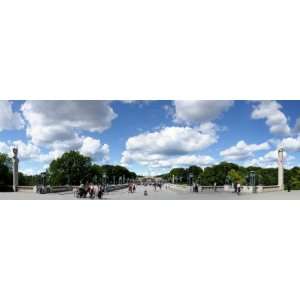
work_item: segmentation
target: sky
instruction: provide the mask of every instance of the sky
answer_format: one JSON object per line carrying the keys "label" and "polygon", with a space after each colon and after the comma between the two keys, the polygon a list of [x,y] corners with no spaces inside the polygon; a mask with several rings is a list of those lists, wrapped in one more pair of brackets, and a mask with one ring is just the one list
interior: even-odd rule
{"label": "sky", "polygon": [[26,174],[35,174],[46,170],[52,160],[58,158],[66,151],[75,150],[92,158],[93,162],[100,164],[120,164],[141,175],[155,175],[167,172],[173,167],[187,167],[191,165],[197,165],[204,168],[223,161],[233,162],[246,166],[277,167],[277,149],[284,148],[286,169],[300,165],[300,101],[172,101],[161,100],[153,101],[117,101],[0,101],[0,152],[10,154],[13,146],[18,146],[20,160],[19,169]]}

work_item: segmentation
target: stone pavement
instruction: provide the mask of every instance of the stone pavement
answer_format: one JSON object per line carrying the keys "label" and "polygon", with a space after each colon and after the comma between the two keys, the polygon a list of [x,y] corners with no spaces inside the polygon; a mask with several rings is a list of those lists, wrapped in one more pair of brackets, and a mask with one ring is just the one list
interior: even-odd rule
{"label": "stone pavement", "polygon": [[[268,199],[278,200],[283,199],[300,200],[300,191],[282,192],[274,192],[251,194],[244,194],[238,195],[228,192],[205,192],[193,193],[185,191],[176,191],[163,188],[160,190],[155,191],[153,187],[149,186],[148,187],[138,186],[136,193],[128,193],[127,189],[112,192],[105,194],[102,200],[174,200],[244,200],[270,200]],[[28,192],[19,192],[15,193],[0,193],[0,200],[6,199],[7,200],[72,200],[76,199],[72,192],[55,193],[47,194],[39,194]],[[144,190],[147,190],[148,195],[144,197]],[[90,199],[79,199],[82,200],[92,200]]]}

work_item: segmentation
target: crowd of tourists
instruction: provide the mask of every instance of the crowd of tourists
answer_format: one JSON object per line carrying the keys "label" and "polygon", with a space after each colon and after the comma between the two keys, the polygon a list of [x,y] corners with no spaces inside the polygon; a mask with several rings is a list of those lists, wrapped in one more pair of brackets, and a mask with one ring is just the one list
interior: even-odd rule
{"label": "crowd of tourists", "polygon": [[101,199],[103,195],[106,190],[106,186],[104,185],[99,185],[91,183],[82,184],[84,183],[80,184],[79,188],[74,191],[76,197],[79,198],[92,198],[90,199],[96,198]]}
{"label": "crowd of tourists", "polygon": [[130,193],[134,193],[136,190],[136,185],[134,183],[130,183],[128,187],[128,192]]}

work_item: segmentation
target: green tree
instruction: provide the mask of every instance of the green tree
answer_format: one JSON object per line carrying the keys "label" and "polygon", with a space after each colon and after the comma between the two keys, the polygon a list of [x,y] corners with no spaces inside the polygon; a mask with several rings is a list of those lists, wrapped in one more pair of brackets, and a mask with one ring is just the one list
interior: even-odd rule
{"label": "green tree", "polygon": [[232,169],[228,172],[228,177],[232,183],[238,183],[238,182],[242,184],[245,184],[245,179],[242,174],[239,171]]}
{"label": "green tree", "polygon": [[300,188],[300,169],[299,167],[295,167],[290,170],[288,170],[285,174],[285,185],[287,186],[289,183],[290,185],[292,187],[290,188],[299,190]]}
{"label": "green tree", "polygon": [[180,182],[187,182],[187,171],[183,168],[175,168],[171,170],[169,174],[171,181],[174,175],[175,180],[179,181]]}
{"label": "green tree", "polygon": [[190,167],[186,169],[186,173],[188,174],[192,174],[193,176],[193,180],[196,181],[197,181],[202,174],[203,173],[203,169],[200,167],[194,165],[190,166]]}
{"label": "green tree", "polygon": [[12,160],[9,158],[7,154],[0,153],[0,184],[3,185],[11,185],[12,183],[12,174],[11,170],[12,164]]}
{"label": "green tree", "polygon": [[81,181],[86,181],[90,175],[91,163],[91,158],[83,155],[76,151],[65,152],[60,158],[52,161],[49,167],[49,180],[51,185],[67,185],[65,184],[78,185]]}

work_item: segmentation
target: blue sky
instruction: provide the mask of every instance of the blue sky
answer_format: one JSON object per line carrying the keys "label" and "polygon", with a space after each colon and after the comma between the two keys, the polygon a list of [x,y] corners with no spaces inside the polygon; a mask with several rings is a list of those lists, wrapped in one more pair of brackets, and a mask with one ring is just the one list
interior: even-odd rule
{"label": "blue sky", "polygon": [[285,165],[289,168],[300,164],[300,135],[300,101],[109,101],[0,101],[0,152],[10,153],[12,145],[17,145],[20,153],[20,170],[28,174],[39,172],[47,168],[52,159],[59,157],[64,151],[77,150],[83,154],[91,156],[96,163],[122,164],[140,174],[157,174],[168,171],[173,167],[185,167],[195,164],[205,167],[223,161],[231,161],[244,165],[256,165],[264,167],[276,167],[276,151],[280,146],[286,150]]}

